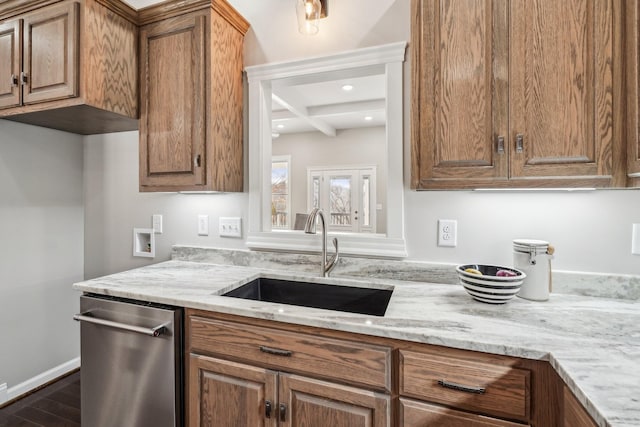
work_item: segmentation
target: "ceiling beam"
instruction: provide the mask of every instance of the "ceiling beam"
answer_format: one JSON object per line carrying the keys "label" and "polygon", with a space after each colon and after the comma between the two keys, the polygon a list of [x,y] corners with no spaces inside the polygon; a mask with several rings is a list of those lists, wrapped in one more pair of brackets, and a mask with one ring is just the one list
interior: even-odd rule
{"label": "ceiling beam", "polygon": [[277,103],[308,123],[316,129],[328,136],[332,137],[336,137],[336,129],[330,125],[323,121],[314,117],[310,116],[306,107],[296,104],[290,100],[286,100],[272,92],[272,100]]}

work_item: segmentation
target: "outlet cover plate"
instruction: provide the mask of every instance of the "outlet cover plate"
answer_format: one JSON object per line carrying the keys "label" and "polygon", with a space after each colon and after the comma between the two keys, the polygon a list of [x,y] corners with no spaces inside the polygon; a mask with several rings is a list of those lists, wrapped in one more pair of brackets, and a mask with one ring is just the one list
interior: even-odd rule
{"label": "outlet cover plate", "polygon": [[457,247],[457,220],[453,220],[439,219],[438,222],[438,246],[445,247]]}
{"label": "outlet cover plate", "polygon": [[242,226],[240,217],[220,217],[219,222],[219,233],[220,237],[229,237],[242,238]]}

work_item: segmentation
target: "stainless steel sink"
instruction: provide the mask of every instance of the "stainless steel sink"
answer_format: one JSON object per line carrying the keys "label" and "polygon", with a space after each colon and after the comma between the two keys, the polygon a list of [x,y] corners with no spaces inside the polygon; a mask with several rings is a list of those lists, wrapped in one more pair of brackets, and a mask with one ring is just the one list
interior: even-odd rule
{"label": "stainless steel sink", "polygon": [[266,278],[259,278],[222,295],[230,297],[308,307],[379,316],[384,316],[393,290],[372,288],[335,285]]}

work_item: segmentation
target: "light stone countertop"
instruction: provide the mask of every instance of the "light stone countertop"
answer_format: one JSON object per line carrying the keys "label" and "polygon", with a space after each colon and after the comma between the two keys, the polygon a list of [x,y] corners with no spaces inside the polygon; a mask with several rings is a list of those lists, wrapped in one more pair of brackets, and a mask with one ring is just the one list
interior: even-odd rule
{"label": "light stone countertop", "polygon": [[[554,294],[548,302],[533,302],[516,298],[504,305],[491,305],[473,301],[461,286],[385,279],[320,278],[314,273],[174,260],[73,284],[76,290],[298,324],[485,352],[541,360],[548,360],[600,426],[640,426],[640,301]],[[376,287],[394,286],[394,290],[385,317],[378,317],[224,297],[219,295],[261,276],[286,279],[300,279],[324,283]]]}

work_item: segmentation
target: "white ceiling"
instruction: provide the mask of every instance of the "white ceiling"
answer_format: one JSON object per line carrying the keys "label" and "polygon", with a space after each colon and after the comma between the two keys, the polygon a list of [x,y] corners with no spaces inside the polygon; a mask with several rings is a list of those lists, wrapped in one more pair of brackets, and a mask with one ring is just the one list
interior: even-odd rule
{"label": "white ceiling", "polygon": [[[245,65],[255,65],[260,63],[285,61],[304,57],[315,56],[379,44],[388,43],[390,39],[407,40],[408,22],[406,31],[397,21],[408,12],[405,0],[377,0],[373,2],[366,0],[329,0],[329,16],[320,22],[320,32],[314,36],[305,36],[298,33],[295,12],[295,0],[227,0],[231,5],[250,22],[251,28],[245,38]],[[383,126],[385,122],[384,100],[385,90],[383,76],[370,76],[329,82],[309,83],[274,88],[274,94],[293,107],[291,112],[278,103],[274,102],[273,126],[276,133],[290,133],[316,131],[318,127],[329,134],[331,129],[337,131],[348,128],[374,126]],[[162,0],[123,0],[136,9],[163,2]],[[340,86],[348,82],[355,87],[351,92],[344,92]],[[371,121],[364,121],[365,116],[373,117]],[[277,125],[285,125],[281,130]]]}

